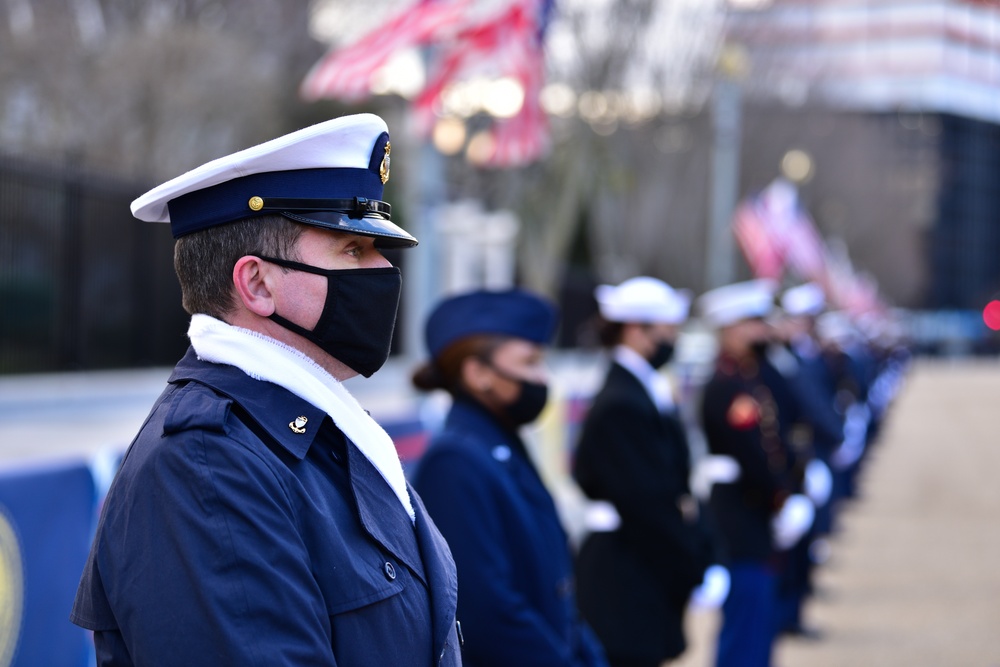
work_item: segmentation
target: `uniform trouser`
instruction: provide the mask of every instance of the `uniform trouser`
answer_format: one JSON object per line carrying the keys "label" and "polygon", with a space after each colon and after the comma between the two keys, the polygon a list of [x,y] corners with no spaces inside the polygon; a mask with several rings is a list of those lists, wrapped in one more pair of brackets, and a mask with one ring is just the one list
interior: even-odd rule
{"label": "uniform trouser", "polygon": [[776,576],[765,561],[742,560],[730,563],[728,567],[730,575],[730,591],[723,605],[723,615],[722,626],[719,634],[716,667],[769,667],[774,636],[774,622],[776,591]]}
{"label": "uniform trouser", "polygon": [[813,567],[811,562],[810,549],[815,533],[811,530],[784,555],[781,571],[777,578],[776,586],[775,631],[779,633],[801,627],[801,615],[803,604],[812,587],[811,576]]}

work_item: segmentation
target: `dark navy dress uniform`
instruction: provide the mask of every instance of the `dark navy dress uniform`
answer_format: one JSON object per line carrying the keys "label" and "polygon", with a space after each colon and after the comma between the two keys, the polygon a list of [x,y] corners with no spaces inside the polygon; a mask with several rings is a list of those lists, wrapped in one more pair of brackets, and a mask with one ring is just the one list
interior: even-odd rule
{"label": "dark navy dress uniform", "polygon": [[[322,411],[277,385],[252,379],[237,368],[201,362],[190,350],[174,371],[165,390],[126,455],[107,499],[71,615],[74,622],[94,631],[99,665],[379,666],[461,665],[456,623],[457,579],[450,551],[414,493],[415,524],[375,468]],[[295,432],[289,425],[301,416],[308,419],[304,434]]]}
{"label": "dark navy dress uniform", "polygon": [[464,663],[475,667],[577,667],[605,665],[599,644],[577,613],[570,548],[552,499],[516,433],[501,427],[494,417],[472,399],[457,398],[441,431],[436,435],[415,472],[414,484],[453,552],[459,575],[459,618],[465,640]]}
{"label": "dark navy dress uniform", "polygon": [[722,354],[718,360],[712,377],[704,388],[701,417],[709,452],[729,456],[739,462],[740,478],[733,483],[716,483],[712,488],[709,506],[726,566],[731,574],[731,588],[723,608],[724,621],[720,634],[716,667],[769,666],[777,590],[772,558],[771,519],[791,492],[788,454],[782,442],[777,404],[761,376],[756,359],[737,360]]}
{"label": "dark navy dress uniform", "polygon": [[602,388],[595,397],[584,423],[572,474],[588,497],[613,503],[622,520],[617,531],[592,533],[584,542],[578,561],[581,609],[613,660],[625,659],[653,664],[679,656],[686,648],[683,625],[684,613],[690,593],[700,583],[711,558],[711,544],[704,526],[682,511],[683,503],[692,501],[688,484],[690,457],[685,430],[676,412],[661,412],[638,378],[619,363],[612,363]]}

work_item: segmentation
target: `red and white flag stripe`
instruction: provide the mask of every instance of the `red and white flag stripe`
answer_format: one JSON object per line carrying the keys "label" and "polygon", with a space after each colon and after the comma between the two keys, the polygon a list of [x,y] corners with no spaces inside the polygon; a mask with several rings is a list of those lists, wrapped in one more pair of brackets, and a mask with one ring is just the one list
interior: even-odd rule
{"label": "red and white flag stripe", "polygon": [[300,94],[303,99],[311,101],[324,98],[336,98],[355,101],[369,96],[372,75],[399,50],[416,45],[449,38],[463,26],[472,0],[427,0],[406,8],[386,23],[347,47],[333,48],[310,70],[300,87]]}

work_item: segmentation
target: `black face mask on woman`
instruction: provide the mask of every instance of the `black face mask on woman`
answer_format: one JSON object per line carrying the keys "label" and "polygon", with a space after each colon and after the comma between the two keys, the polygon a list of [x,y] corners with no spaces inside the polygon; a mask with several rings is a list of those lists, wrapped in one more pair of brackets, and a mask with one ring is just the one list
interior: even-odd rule
{"label": "black face mask on woman", "polygon": [[519,385],[519,392],[513,403],[502,406],[499,410],[509,425],[520,426],[532,422],[540,415],[547,403],[548,393],[548,385],[544,383],[539,383],[512,376],[489,364],[498,375]]}
{"label": "black face mask on woman", "polygon": [[675,348],[674,344],[668,341],[660,341],[652,355],[647,362],[655,369],[659,369],[671,360],[673,356]]}
{"label": "black face mask on woman", "polygon": [[401,275],[398,267],[359,269],[324,269],[289,260],[259,256],[263,260],[291,269],[327,277],[327,295],[323,310],[315,327],[311,331],[275,313],[269,317],[283,327],[306,338],[335,358],[365,377],[371,377],[388,359],[401,290]]}

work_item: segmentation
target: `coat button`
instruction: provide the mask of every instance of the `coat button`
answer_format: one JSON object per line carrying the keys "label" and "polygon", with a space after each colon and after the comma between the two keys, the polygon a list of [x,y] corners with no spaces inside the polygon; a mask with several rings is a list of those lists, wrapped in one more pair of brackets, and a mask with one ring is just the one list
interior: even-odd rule
{"label": "coat button", "polygon": [[386,576],[388,580],[392,581],[396,578],[396,574],[395,569],[392,563],[387,561],[384,565],[383,569]]}

